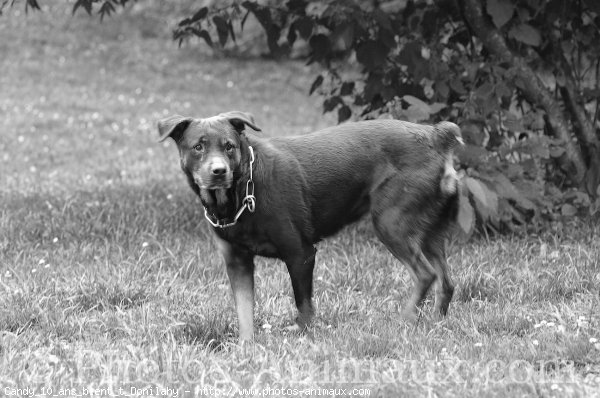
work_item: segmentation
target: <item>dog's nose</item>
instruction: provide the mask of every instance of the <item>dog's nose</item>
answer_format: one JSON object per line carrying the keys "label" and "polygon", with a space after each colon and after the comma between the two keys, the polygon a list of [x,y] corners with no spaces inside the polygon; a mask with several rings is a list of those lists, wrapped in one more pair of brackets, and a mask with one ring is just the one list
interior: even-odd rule
{"label": "dog's nose", "polygon": [[226,167],[222,165],[217,165],[219,166],[214,166],[211,170],[212,174],[215,175],[219,176],[224,175],[227,171]]}

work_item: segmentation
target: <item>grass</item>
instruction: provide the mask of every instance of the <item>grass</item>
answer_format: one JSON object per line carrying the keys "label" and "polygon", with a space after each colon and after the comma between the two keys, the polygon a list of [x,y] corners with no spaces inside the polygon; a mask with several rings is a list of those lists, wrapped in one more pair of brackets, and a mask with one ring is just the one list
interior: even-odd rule
{"label": "grass", "polygon": [[405,325],[398,314],[412,286],[407,273],[374,238],[366,221],[319,245],[315,280],[316,322],[305,335],[287,334],[284,329],[295,316],[289,278],[281,261],[257,260],[256,344],[239,346],[230,290],[221,259],[216,253],[198,203],[182,177],[173,144],[156,144],[155,120],[172,113],[206,116],[232,109],[251,111],[267,135],[303,133],[334,122],[320,115],[319,100],[305,95],[315,71],[296,62],[275,63],[257,58],[220,59],[197,45],[178,51],[163,24],[176,22],[178,15],[163,2],[141,4],[102,23],[83,15],[70,16],[70,5],[54,5],[42,14],[16,15],[17,7],[0,18],[0,87],[0,364],[0,395],[25,395],[24,388],[35,388],[39,396],[102,393],[142,395],[168,395],[193,396],[268,388],[275,397],[285,389],[324,388],[367,396],[531,397],[599,396],[600,386],[600,244],[598,227],[582,221],[539,236],[494,238],[453,245],[449,259],[457,289],[447,320],[433,321],[430,302],[417,326]]}

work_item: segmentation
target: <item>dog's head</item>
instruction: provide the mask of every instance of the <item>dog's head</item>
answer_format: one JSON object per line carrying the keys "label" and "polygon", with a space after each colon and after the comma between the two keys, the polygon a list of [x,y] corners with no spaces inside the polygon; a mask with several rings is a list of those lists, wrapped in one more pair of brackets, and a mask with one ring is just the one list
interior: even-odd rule
{"label": "dog's head", "polygon": [[182,169],[197,186],[202,189],[226,189],[231,187],[233,180],[233,172],[239,168],[242,158],[242,134],[246,125],[256,131],[261,131],[255,124],[251,114],[236,111],[232,111],[208,118],[198,119],[176,115],[169,117],[158,122],[158,128],[161,142],[170,137],[176,142],[179,150]]}

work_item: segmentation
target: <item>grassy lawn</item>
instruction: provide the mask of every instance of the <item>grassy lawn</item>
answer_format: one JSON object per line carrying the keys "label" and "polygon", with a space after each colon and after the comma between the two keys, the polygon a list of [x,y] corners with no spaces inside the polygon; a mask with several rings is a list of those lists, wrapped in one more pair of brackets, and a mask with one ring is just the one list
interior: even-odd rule
{"label": "grassy lawn", "polygon": [[306,96],[314,71],[300,63],[214,57],[201,46],[178,49],[164,23],[178,21],[176,12],[157,18],[166,2],[155,2],[155,9],[136,7],[101,23],[82,14],[71,17],[69,3],[25,16],[19,6],[0,17],[0,396],[28,395],[31,388],[40,396],[110,395],[117,396],[232,396],[250,388],[275,396],[319,388],[302,393],[393,397],[402,396],[497,397],[600,397],[600,229],[586,222],[567,222],[564,227],[539,236],[480,239],[452,246],[450,261],[457,291],[447,319],[437,323],[430,315],[430,302],[417,326],[406,325],[398,316],[412,286],[408,273],[372,235],[366,221],[319,245],[315,278],[316,322],[305,335],[287,334],[284,329],[295,315],[289,278],[282,262],[259,259],[257,265],[256,344],[239,346],[231,295],[222,260],[217,254],[197,200],[184,180],[173,143],[157,144],[156,120],[172,113],[207,116],[234,109],[252,112],[266,135],[299,134],[335,122],[321,115],[319,98]]}

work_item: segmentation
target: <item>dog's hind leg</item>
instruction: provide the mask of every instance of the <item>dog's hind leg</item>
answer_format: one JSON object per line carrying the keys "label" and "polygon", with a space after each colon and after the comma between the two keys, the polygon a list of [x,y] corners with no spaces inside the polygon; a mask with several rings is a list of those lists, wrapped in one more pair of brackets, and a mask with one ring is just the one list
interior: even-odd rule
{"label": "dog's hind leg", "polygon": [[[448,308],[454,292],[454,287],[451,279],[449,275],[446,251],[446,242],[450,226],[456,218],[458,211],[458,197],[456,193],[456,181],[454,181],[454,193],[445,199],[445,204],[440,210],[436,222],[432,224],[426,233],[423,242],[423,250],[426,257],[434,267],[437,275],[438,285],[436,291],[436,295],[434,311],[441,317],[447,314]],[[453,167],[450,171],[454,172]]]}
{"label": "dog's hind leg", "polygon": [[454,292],[454,287],[448,272],[448,266],[446,258],[446,252],[445,239],[443,231],[436,231],[426,237],[424,244],[424,251],[425,255],[433,266],[437,275],[438,285],[436,290],[435,305],[434,311],[440,316],[446,316],[448,308]]}
{"label": "dog's hind leg", "polygon": [[291,279],[296,305],[299,312],[296,321],[297,327],[301,330],[305,329],[314,315],[314,308],[312,300],[313,286],[313,273],[315,262],[316,249],[311,245],[304,245],[302,250],[298,250],[284,260],[286,264]]}
{"label": "dog's hind leg", "polygon": [[415,285],[412,293],[402,313],[405,318],[410,321],[415,321],[418,316],[418,311],[430,287],[435,280],[436,274],[434,268],[424,254],[421,248],[421,235],[414,225],[418,225],[418,220],[406,220],[406,212],[396,207],[389,207],[382,211],[373,213],[373,222],[377,236],[394,256],[403,263],[407,265]]}

